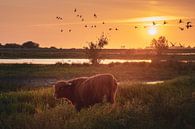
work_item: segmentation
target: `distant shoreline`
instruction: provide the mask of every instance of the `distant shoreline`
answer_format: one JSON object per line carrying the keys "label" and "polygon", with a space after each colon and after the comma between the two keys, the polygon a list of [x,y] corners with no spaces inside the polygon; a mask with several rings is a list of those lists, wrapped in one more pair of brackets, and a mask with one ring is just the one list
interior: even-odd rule
{"label": "distant shoreline", "polygon": [[[43,48],[0,48],[0,59],[52,59],[50,58],[57,59],[65,58],[80,59],[85,59],[86,57],[84,49],[63,49]],[[105,59],[150,59],[155,58],[155,53],[154,49],[104,49],[101,51],[100,58]],[[175,59],[184,60],[188,60],[194,59],[195,61],[195,49],[193,48],[189,49],[185,48],[186,49],[169,49],[164,52],[165,54],[160,58],[165,59],[171,59],[174,57]]]}

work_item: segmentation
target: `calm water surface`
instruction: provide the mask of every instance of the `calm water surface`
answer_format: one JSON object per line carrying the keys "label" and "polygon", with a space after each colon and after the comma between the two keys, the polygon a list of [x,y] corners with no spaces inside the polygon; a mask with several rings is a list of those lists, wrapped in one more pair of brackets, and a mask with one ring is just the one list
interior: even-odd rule
{"label": "calm water surface", "polygon": [[[90,63],[88,59],[0,59],[0,64],[25,64],[23,63],[28,64],[53,64],[60,63],[75,64],[79,64]],[[151,63],[151,60],[132,60],[116,59],[104,59],[103,61],[102,59],[100,63],[103,64],[118,63],[133,62],[139,62],[137,63],[142,62]]]}

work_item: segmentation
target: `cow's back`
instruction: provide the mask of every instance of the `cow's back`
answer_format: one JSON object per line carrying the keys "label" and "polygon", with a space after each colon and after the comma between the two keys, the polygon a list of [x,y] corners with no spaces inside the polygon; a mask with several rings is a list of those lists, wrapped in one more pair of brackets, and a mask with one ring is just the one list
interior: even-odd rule
{"label": "cow's back", "polygon": [[100,74],[90,77],[86,80],[78,87],[77,92],[78,95],[80,100],[80,104],[82,105],[86,105],[86,106],[95,104],[96,103],[102,102],[104,98],[108,101],[112,103],[114,102],[115,93],[117,89],[116,79],[110,74]]}

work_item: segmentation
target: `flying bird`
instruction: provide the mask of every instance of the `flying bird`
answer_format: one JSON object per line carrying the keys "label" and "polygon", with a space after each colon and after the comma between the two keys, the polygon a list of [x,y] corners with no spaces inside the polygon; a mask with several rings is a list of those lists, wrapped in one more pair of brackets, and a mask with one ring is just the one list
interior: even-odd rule
{"label": "flying bird", "polygon": [[187,25],[191,24],[191,22],[187,22]]}
{"label": "flying bird", "polygon": [[116,31],[118,31],[118,28],[115,28]]}
{"label": "flying bird", "polygon": [[113,28],[109,28],[109,31],[113,30],[111,29]]}
{"label": "flying bird", "polygon": [[163,25],[164,23],[164,25],[167,24],[167,21],[164,21]]}
{"label": "flying bird", "polygon": [[70,29],[67,31],[72,32],[72,30]]}
{"label": "flying bird", "polygon": [[136,26],[133,28],[137,29],[139,27]]}
{"label": "flying bird", "polygon": [[94,25],[94,29],[95,28],[98,26]]}
{"label": "flying bird", "polygon": [[56,16],[56,19],[59,20],[63,20],[63,18],[58,16]]}
{"label": "flying bird", "polygon": [[182,18],[181,20],[180,18],[179,23],[183,23]]}
{"label": "flying bird", "polygon": [[180,42],[179,45],[180,47],[184,47]]}
{"label": "flying bird", "polygon": [[97,18],[97,16],[94,12],[94,18]]}
{"label": "flying bird", "polygon": [[83,17],[81,21],[84,21],[84,19]]}
{"label": "flying bird", "polygon": [[86,28],[89,26],[85,25],[85,29]]}
{"label": "flying bird", "polygon": [[105,24],[105,22],[102,22],[102,24]]}
{"label": "flying bird", "polygon": [[153,25],[157,25],[156,24],[153,20]]}
{"label": "flying bird", "polygon": [[77,9],[75,7],[74,12],[77,12]]}
{"label": "flying bird", "polygon": [[61,29],[60,32],[63,32],[65,30]]}
{"label": "flying bird", "polygon": [[188,29],[192,27],[192,25],[187,24],[186,27]]}
{"label": "flying bird", "polygon": [[185,28],[179,27],[179,28],[182,32],[184,29]]}
{"label": "flying bird", "polygon": [[175,45],[175,43],[170,42],[173,48]]}

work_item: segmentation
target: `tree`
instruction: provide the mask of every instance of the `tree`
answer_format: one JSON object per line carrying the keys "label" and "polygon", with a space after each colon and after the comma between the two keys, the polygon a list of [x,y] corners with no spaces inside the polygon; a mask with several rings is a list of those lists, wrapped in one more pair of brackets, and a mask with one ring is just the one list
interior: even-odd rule
{"label": "tree", "polygon": [[100,58],[100,54],[101,50],[105,47],[104,46],[108,44],[108,40],[106,36],[103,34],[102,34],[96,43],[90,42],[89,42],[87,47],[84,47],[85,51],[85,53],[87,57],[90,61],[91,63],[95,65],[95,64],[99,64],[101,59]]}
{"label": "tree", "polygon": [[163,51],[167,50],[169,48],[168,44],[168,40],[163,36],[159,37],[158,39],[154,39],[151,41],[151,45],[154,49],[155,47],[155,50],[158,56],[162,55]]}
{"label": "tree", "polygon": [[39,44],[37,43],[35,43],[31,41],[28,41],[24,43],[23,42],[22,47],[27,48],[39,48]]}
{"label": "tree", "polygon": [[14,43],[7,43],[2,47],[7,48],[21,48],[21,45]]}

